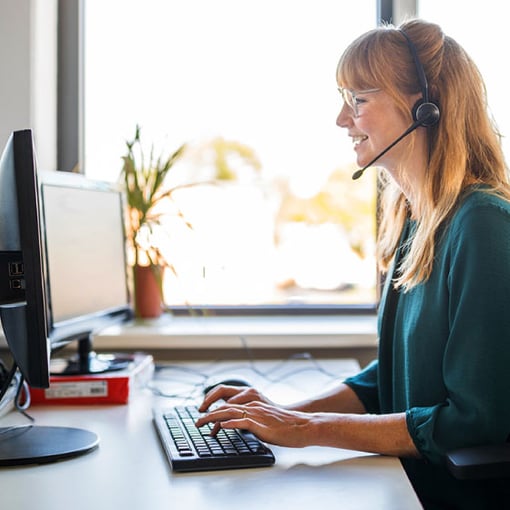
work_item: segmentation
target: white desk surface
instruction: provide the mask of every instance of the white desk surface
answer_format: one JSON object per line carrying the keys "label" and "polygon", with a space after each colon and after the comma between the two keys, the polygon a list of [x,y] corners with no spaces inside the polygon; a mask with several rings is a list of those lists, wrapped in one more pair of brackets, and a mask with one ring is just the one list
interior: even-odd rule
{"label": "white desk surface", "polygon": [[[41,510],[100,510],[133,509],[240,510],[284,508],[295,509],[311,508],[374,509],[409,510],[421,508],[398,459],[330,448],[311,447],[300,449],[272,447],[276,458],[275,466],[268,468],[181,474],[172,473],[164,456],[153,427],[151,410],[153,406],[176,401],[154,396],[148,389],[134,391],[128,405],[100,406],[34,406],[29,411],[39,425],[60,425],[81,427],[93,430],[100,435],[100,448],[84,456],[48,465],[0,469],[0,502],[2,508],[20,510],[36,509]],[[282,375],[285,370],[290,375],[291,365],[282,366],[271,374],[274,378],[283,377],[279,383],[263,382],[267,394],[273,399],[290,400],[300,395],[314,393],[332,382],[325,375],[306,368],[294,377]],[[164,391],[181,391],[185,388],[171,375],[157,386]],[[12,412],[0,419],[0,426],[28,423],[21,414]],[[320,363],[332,372],[337,366],[338,372],[353,371],[353,363],[328,361]],[[229,363],[226,372],[247,375],[246,370]],[[214,365],[214,371],[219,372],[220,365]],[[267,365],[257,363],[257,369]]]}

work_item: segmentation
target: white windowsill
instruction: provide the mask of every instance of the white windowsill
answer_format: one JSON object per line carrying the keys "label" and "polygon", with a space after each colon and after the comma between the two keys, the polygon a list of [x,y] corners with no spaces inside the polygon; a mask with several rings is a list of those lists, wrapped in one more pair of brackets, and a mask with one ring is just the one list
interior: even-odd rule
{"label": "white windowsill", "polygon": [[97,345],[107,349],[121,348],[132,349],[168,349],[237,348],[245,341],[251,348],[295,348],[308,347],[321,348],[344,347],[373,347],[377,345],[376,322],[376,315],[362,316],[347,316],[237,317],[174,317],[170,315],[165,315],[159,319],[136,321],[130,324],[113,326],[96,335]]}
{"label": "white windowsill", "polygon": [[[206,349],[237,348],[245,342],[251,348],[275,349],[294,348],[352,348],[377,346],[376,321],[375,315],[359,316],[325,316],[217,317],[174,317],[170,315],[165,315],[158,319],[134,321],[128,324],[111,326],[96,335],[94,343],[100,349],[125,349],[129,350],[150,349]],[[0,330],[0,349],[6,348],[6,341]]]}

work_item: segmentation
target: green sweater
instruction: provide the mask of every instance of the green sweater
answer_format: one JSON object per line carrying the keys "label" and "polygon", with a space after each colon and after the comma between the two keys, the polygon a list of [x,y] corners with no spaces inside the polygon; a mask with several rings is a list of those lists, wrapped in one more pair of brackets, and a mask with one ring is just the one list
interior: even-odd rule
{"label": "green sweater", "polygon": [[[501,481],[459,482],[450,475],[445,466],[445,452],[458,447],[480,444],[505,442],[510,435],[510,203],[477,188],[464,197],[452,218],[437,236],[434,268],[428,280],[407,292],[396,292],[389,284],[385,286],[379,312],[379,358],[358,375],[346,381],[365,405],[367,412],[377,414],[406,412],[408,430],[421,456],[421,460],[401,459],[406,471],[425,508],[501,508],[500,503],[490,504],[491,494],[503,487],[510,485]],[[402,238],[404,242],[413,225],[409,221]],[[494,501],[501,501],[501,493]]]}

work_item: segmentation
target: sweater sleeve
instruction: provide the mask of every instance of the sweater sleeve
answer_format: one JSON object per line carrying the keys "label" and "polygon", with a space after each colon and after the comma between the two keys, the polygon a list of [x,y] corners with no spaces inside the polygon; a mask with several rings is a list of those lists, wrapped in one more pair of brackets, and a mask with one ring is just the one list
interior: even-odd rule
{"label": "sweater sleeve", "polygon": [[433,462],[441,462],[446,451],[455,447],[479,444],[505,442],[510,432],[510,301],[508,297],[510,288],[510,212],[502,206],[492,204],[488,206],[472,207],[460,212],[452,223],[450,239],[446,246],[444,275],[449,293],[449,309],[448,313],[449,333],[443,359],[443,375],[447,398],[428,407],[411,408],[407,412],[407,425],[414,442],[424,457]]}
{"label": "sweater sleeve", "polygon": [[358,374],[345,380],[344,383],[350,387],[356,394],[364,406],[367,412],[373,414],[380,414],[380,406],[378,394],[378,361],[374,361]]}

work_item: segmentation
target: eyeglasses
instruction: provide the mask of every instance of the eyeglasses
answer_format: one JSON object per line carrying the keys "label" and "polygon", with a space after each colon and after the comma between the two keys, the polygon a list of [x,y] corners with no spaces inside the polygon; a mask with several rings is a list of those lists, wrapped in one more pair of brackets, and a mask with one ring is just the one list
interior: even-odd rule
{"label": "eyeglasses", "polygon": [[382,90],[377,88],[360,91],[355,91],[351,89],[347,89],[342,87],[337,87],[342,96],[344,103],[348,105],[353,111],[355,117],[359,117],[359,105],[365,101],[361,96],[365,94],[374,93]]}

